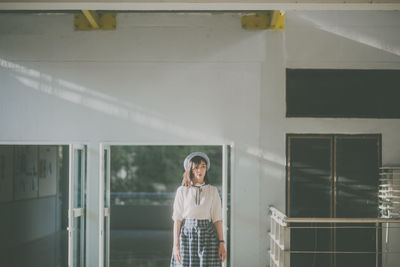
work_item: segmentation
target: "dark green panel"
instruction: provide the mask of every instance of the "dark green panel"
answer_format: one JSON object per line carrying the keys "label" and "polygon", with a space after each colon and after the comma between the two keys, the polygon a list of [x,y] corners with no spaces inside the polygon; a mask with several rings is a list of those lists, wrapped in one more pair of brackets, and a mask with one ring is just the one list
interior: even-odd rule
{"label": "dark green panel", "polygon": [[[329,217],[330,204],[336,210],[336,217],[364,217],[375,218],[377,214],[377,207],[378,203],[377,194],[378,172],[381,161],[380,135],[288,135],[287,145],[288,149],[287,158],[288,191],[289,209],[288,213],[290,217]],[[381,266],[381,258],[379,254],[377,260],[376,251],[381,251],[381,233],[376,231],[375,224],[332,224],[328,225],[308,224],[296,224],[296,228],[291,228],[291,266],[333,266],[338,267],[357,266],[370,267]],[[337,179],[336,185],[332,189],[336,188],[336,200],[330,193],[330,188],[334,185],[331,176],[331,168],[335,168]],[[330,137],[336,139],[336,145],[331,147]],[[332,227],[332,229],[326,228],[311,228],[315,226]]]}
{"label": "dark green panel", "polygon": [[336,228],[336,251],[357,252],[371,252],[375,253],[376,249],[376,229],[374,224],[367,224],[340,224],[340,227]]}
{"label": "dark green panel", "polygon": [[290,262],[291,260],[291,267],[328,267],[332,266],[331,263],[331,255],[328,253],[293,253],[292,252]]}
{"label": "dark green panel", "polygon": [[[377,195],[380,160],[380,136],[338,136],[336,139],[336,173],[337,177],[336,190],[336,217],[364,218],[376,218],[378,214],[378,199]],[[376,266],[376,249],[380,250],[380,232],[378,235],[378,248],[377,245],[377,236],[374,224],[349,224],[348,227],[361,227],[359,228],[336,229],[336,251],[359,252],[362,253],[344,254],[336,254],[336,266],[355,266],[372,267]]]}
{"label": "dark green panel", "polygon": [[289,189],[290,197],[289,217],[330,217],[330,183],[331,169],[330,160],[331,156],[330,151],[330,139],[321,137],[312,138],[306,138],[299,136],[289,136],[288,139],[290,150],[288,159],[290,168],[289,173]]}
{"label": "dark green panel", "polygon": [[337,137],[336,142],[336,173],[337,177],[336,190],[336,217],[360,217],[375,218],[378,214],[378,196],[377,196],[379,172],[379,153],[378,151],[379,141],[378,137]]}
{"label": "dark green panel", "polygon": [[400,106],[397,102],[400,97],[400,70],[375,70],[333,69],[286,69],[286,95],[287,117],[342,117],[349,118],[353,117],[358,118],[400,118]]}
{"label": "dark green panel", "polygon": [[294,251],[319,251],[317,252],[330,251],[332,248],[332,229],[326,227],[326,224],[306,223],[297,223],[295,227],[291,229],[291,250]]}
{"label": "dark green panel", "polygon": [[[375,267],[376,265],[376,257],[375,253],[353,253],[349,254],[349,253],[342,254],[338,253],[340,254],[336,254],[336,266],[339,267]],[[380,265],[378,264],[378,266],[382,266]]]}
{"label": "dark green panel", "polygon": [[[331,159],[331,138],[327,137],[312,136],[292,136],[288,135],[288,160],[289,172],[288,172],[290,199],[290,217],[330,217],[330,213]],[[332,247],[332,238],[331,229],[318,229],[308,228],[311,226],[323,226],[315,224],[296,224],[296,227],[306,227],[304,228],[295,228],[291,229],[291,252],[291,266],[295,267],[312,266],[324,266],[329,267],[332,261],[332,255],[328,253],[309,253],[306,251],[315,251],[322,252],[330,251]]]}

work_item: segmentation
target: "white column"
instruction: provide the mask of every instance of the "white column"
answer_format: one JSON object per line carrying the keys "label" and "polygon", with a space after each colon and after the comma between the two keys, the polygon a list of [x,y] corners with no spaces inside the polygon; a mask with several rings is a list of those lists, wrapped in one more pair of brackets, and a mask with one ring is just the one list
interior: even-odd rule
{"label": "white column", "polygon": [[100,167],[99,150],[99,143],[89,143],[87,153],[87,197],[87,206],[86,233],[86,266],[91,267],[95,267],[99,266],[99,221],[99,191],[98,193],[99,185],[99,171]]}

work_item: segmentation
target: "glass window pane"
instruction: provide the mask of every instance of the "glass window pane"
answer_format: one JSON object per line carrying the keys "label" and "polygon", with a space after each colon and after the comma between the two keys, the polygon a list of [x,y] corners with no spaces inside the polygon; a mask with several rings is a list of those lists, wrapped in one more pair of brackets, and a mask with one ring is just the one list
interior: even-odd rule
{"label": "glass window pane", "polygon": [[104,266],[107,267],[108,249],[107,243],[108,229],[109,229],[108,224],[108,216],[105,216],[104,219],[104,232],[103,239],[104,255],[103,253]]}
{"label": "glass window pane", "polygon": [[330,217],[331,177],[332,179],[331,164],[331,139],[322,137],[306,138],[299,136],[291,136],[288,141],[290,145],[290,149],[288,152],[289,171],[288,178],[290,182],[289,187],[290,197],[290,204],[288,213],[290,217]]}
{"label": "glass window pane", "polygon": [[25,266],[51,266],[68,267],[68,238],[67,229],[68,225],[69,161],[69,151],[68,146],[50,145],[0,145],[0,234],[1,246],[0,253],[0,266],[14,267]]}
{"label": "glass window pane", "polygon": [[[332,135],[333,144],[328,139],[318,135],[310,136],[295,135],[288,138],[288,189],[290,200],[289,213],[290,217],[328,217],[331,209],[331,217],[346,218],[362,217],[375,218],[378,214],[377,199],[378,177],[378,171],[380,164],[380,147],[379,136],[375,135]],[[332,224],[332,229],[323,224],[297,224],[291,230],[291,265],[296,266],[306,266],[310,265],[323,266],[336,263],[336,266],[351,266],[355,262],[362,262],[361,266],[376,266],[376,252],[380,251],[381,241],[381,232],[376,230],[375,224],[345,224]],[[332,170],[336,175],[337,180],[333,180]],[[364,259],[359,260],[365,254]]]}
{"label": "glass window pane", "polygon": [[103,191],[104,197],[104,207],[107,208],[108,206],[107,185],[107,180],[108,164],[107,165],[108,159],[108,150],[104,150],[104,177],[103,181],[104,185],[104,193]]}
{"label": "glass window pane", "polygon": [[337,137],[336,146],[336,171],[337,175],[336,212],[336,217],[359,217],[374,218],[378,216],[378,196],[377,192],[380,162],[379,157],[379,141],[377,137],[360,137],[356,138],[342,137]]}
{"label": "glass window pane", "polygon": [[222,146],[111,146],[111,205],[112,213],[111,218],[110,263],[111,267],[135,266],[169,266],[172,250],[173,237],[172,232],[173,222],[171,218],[172,214],[172,206],[176,190],[181,183],[183,171],[183,161],[188,154],[194,151],[203,151],[210,157],[211,167],[208,174],[210,183],[218,188],[222,198]]}
{"label": "glass window pane", "polygon": [[73,254],[74,255],[73,262],[73,266],[76,267],[80,267],[81,265],[81,241],[81,217],[78,217],[74,218],[74,231],[73,235],[74,235]]}
{"label": "glass window pane", "polygon": [[81,208],[82,206],[82,192],[83,188],[82,187],[82,179],[83,181],[82,172],[82,151],[80,150],[75,150],[74,153],[74,167],[75,165],[74,174],[74,208]]}

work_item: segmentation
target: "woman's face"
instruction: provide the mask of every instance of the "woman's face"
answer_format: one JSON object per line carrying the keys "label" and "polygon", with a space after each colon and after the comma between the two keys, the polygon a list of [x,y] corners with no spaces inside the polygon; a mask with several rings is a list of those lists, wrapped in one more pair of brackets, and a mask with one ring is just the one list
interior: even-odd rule
{"label": "woman's face", "polygon": [[195,183],[202,183],[204,182],[204,178],[207,170],[207,166],[205,162],[203,161],[201,161],[200,164],[195,165],[195,163],[192,168],[193,178],[194,176],[193,181]]}

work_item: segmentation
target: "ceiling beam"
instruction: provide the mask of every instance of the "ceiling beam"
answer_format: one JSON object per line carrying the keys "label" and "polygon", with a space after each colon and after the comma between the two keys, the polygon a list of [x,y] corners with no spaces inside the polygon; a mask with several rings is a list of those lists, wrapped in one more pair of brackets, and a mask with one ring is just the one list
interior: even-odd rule
{"label": "ceiling beam", "polygon": [[83,1],[75,0],[59,0],[55,1],[47,0],[0,0],[0,10],[30,10],[34,11],[41,10],[110,10],[133,11],[251,11],[274,10],[281,10],[285,11],[290,10],[400,10],[400,0],[298,0],[204,0],[119,0],[109,1],[87,0]]}
{"label": "ceiling beam", "polygon": [[100,27],[100,23],[98,13],[97,15],[96,11],[90,10],[82,10],[83,15],[84,15],[90,24],[93,29],[99,29]]}

